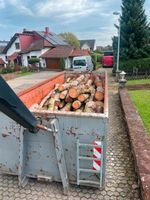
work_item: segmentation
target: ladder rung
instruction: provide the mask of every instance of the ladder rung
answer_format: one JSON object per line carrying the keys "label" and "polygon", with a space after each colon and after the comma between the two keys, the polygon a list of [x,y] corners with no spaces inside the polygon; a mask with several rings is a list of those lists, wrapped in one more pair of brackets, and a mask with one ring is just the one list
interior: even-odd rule
{"label": "ladder rung", "polygon": [[83,184],[81,183],[83,183],[87,184],[85,183],[95,185],[100,185],[100,183],[96,181],[84,180],[79,180],[79,183]]}
{"label": "ladder rung", "polygon": [[98,170],[87,169],[79,168],[79,171],[82,172],[97,173],[100,173],[100,171]]}
{"label": "ladder rung", "polygon": [[79,159],[82,160],[89,160],[98,161],[102,159],[100,158],[88,157],[84,156],[79,156]]}
{"label": "ladder rung", "polygon": [[86,146],[90,147],[101,148],[101,145],[90,144],[86,144],[80,143],[77,145],[82,146]]}

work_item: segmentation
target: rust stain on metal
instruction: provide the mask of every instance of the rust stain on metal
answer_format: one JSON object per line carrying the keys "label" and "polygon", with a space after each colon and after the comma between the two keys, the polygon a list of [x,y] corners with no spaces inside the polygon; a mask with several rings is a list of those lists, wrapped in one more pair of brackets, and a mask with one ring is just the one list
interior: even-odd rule
{"label": "rust stain on metal", "polygon": [[69,135],[71,135],[75,137],[77,134],[75,131],[75,129],[76,129],[78,128],[71,127],[66,133]]}
{"label": "rust stain on metal", "polygon": [[6,138],[7,137],[10,135],[3,133],[2,132],[2,137]]}

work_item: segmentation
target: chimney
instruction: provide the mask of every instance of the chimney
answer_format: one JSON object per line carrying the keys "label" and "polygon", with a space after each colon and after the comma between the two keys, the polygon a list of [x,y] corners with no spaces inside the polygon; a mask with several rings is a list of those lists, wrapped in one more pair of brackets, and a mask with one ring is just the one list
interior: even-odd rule
{"label": "chimney", "polygon": [[49,33],[49,27],[45,27],[45,34],[48,35]]}
{"label": "chimney", "polygon": [[23,32],[26,32],[28,30],[25,28],[24,27]]}

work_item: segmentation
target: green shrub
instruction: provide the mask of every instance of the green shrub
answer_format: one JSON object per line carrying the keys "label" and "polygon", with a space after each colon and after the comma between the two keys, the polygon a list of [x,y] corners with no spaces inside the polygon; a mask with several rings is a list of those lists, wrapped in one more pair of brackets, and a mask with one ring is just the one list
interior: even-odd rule
{"label": "green shrub", "polygon": [[31,64],[35,64],[40,62],[40,59],[38,58],[30,58],[29,60],[28,58],[28,63]]}
{"label": "green shrub", "polygon": [[[142,59],[130,60],[124,61],[120,61],[119,66],[119,70],[122,70],[120,71],[124,70],[126,72],[134,72],[134,70],[138,70],[137,71],[142,73],[143,71],[143,73],[148,72],[150,72],[150,58],[146,58]],[[116,65],[115,63],[113,70],[114,71],[116,71]]]}
{"label": "green shrub", "polygon": [[60,60],[60,67],[62,71],[65,70],[65,60],[66,59],[62,58]]}
{"label": "green shrub", "polygon": [[21,69],[22,72],[28,72],[29,71],[28,67],[24,66],[22,66]]}
{"label": "green shrub", "polygon": [[1,68],[0,70],[0,74],[4,74],[8,73],[6,68]]}

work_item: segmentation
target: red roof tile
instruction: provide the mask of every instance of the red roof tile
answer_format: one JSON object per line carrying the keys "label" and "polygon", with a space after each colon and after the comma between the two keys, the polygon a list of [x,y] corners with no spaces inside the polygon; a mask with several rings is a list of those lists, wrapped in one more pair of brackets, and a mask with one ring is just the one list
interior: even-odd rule
{"label": "red roof tile", "polygon": [[42,55],[40,56],[43,58],[62,58],[62,57],[64,58],[69,57],[69,56],[72,52],[73,51],[73,47],[65,45],[66,46],[64,46],[58,45],[60,46],[56,46],[55,48],[49,50]]}
{"label": "red roof tile", "polygon": [[10,61],[14,61],[18,56],[18,53],[16,52],[15,51],[12,55],[8,56],[8,60]]}
{"label": "red roof tile", "polygon": [[69,57],[73,57],[82,56],[89,56],[90,55],[88,51],[89,50],[73,50],[70,55]]}

